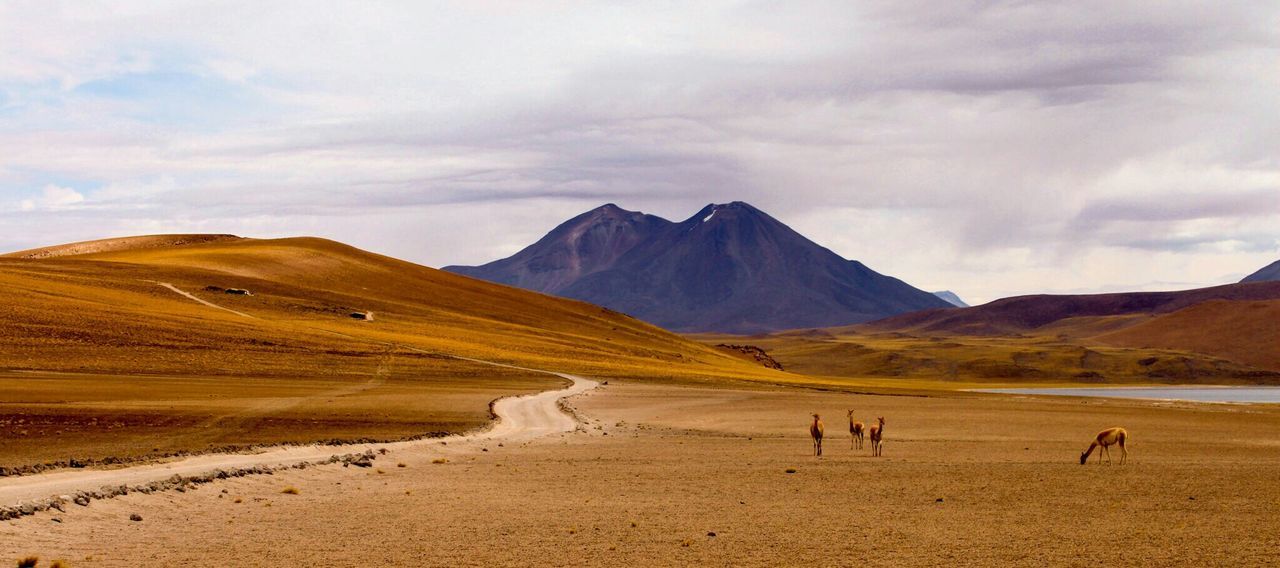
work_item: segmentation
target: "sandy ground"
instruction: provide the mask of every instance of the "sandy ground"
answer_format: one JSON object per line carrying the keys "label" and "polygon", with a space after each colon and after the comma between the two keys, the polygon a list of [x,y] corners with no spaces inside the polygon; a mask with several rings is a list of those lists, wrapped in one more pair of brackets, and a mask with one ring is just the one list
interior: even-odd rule
{"label": "sandy ground", "polygon": [[556,433],[574,430],[579,424],[559,408],[558,400],[596,388],[597,382],[567,374],[560,374],[571,384],[564,389],[500,399],[492,407],[498,419],[491,428],[479,433],[435,439],[373,444],[281,446],[250,453],[220,453],[200,455],[129,467],[110,469],[89,468],[79,469],[66,468],[44,473],[15,477],[0,478],[0,503],[9,504],[27,502],[113,485],[140,485],[177,476],[189,477],[222,469],[228,470],[264,466],[275,468],[302,463],[317,463],[336,455],[374,451],[418,451],[422,448],[440,443],[469,444],[495,440],[505,442],[523,442]]}
{"label": "sandy ground", "polygon": [[[1280,563],[1280,408],[1038,398],[968,394],[922,397],[857,395],[797,389],[709,389],[613,383],[575,399],[574,406],[591,421],[585,431],[511,443],[492,441],[406,448],[378,458],[375,470],[331,466],[218,482],[188,492],[128,496],[0,524],[0,559],[30,554],[80,565],[677,565],[1263,565]],[[1077,458],[1095,432],[1118,424],[1130,430],[1133,464],[1078,466]],[[864,420],[886,417],[885,458],[850,449],[844,412],[850,407]],[[822,412],[829,437],[823,459],[810,456],[808,413]]]}

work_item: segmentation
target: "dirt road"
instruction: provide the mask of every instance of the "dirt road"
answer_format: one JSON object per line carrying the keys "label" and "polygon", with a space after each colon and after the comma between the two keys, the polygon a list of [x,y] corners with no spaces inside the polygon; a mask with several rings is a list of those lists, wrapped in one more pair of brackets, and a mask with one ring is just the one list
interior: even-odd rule
{"label": "dirt road", "polygon": [[170,283],[164,282],[154,282],[158,285],[187,298],[209,307],[229,312],[247,318],[256,319],[254,316],[215,304],[202,299],[194,295],[180,289]]}
{"label": "dirt road", "polygon": [[29,476],[0,478],[0,507],[69,494],[82,490],[94,490],[104,486],[135,485],[168,479],[175,475],[186,477],[223,469],[241,469],[259,466],[277,466],[324,461],[335,455],[363,452],[367,450],[404,450],[445,442],[456,447],[483,441],[502,441],[521,442],[553,433],[571,431],[577,427],[576,419],[562,411],[558,404],[561,399],[579,394],[598,386],[595,382],[582,377],[551,372],[572,382],[566,389],[500,399],[494,404],[493,411],[499,418],[490,429],[477,433],[443,438],[379,444],[284,446],[250,454],[207,454],[159,463],[116,469],[67,469]]}

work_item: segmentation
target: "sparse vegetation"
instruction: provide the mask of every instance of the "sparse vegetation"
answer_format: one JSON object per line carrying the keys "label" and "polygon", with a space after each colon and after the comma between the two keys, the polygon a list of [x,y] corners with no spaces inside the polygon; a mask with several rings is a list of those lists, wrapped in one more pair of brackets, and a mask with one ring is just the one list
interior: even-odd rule
{"label": "sparse vegetation", "polygon": [[293,486],[288,486],[281,491],[282,494],[293,495],[300,495],[300,490]]}
{"label": "sparse vegetation", "polygon": [[17,565],[18,568],[34,568],[37,564],[39,562],[39,558],[35,556],[29,556],[18,560]]}
{"label": "sparse vegetation", "polygon": [[[84,460],[141,458],[180,452],[230,449],[209,446],[208,414],[233,413],[229,426],[251,418],[257,427],[228,429],[231,446],[331,440],[392,440],[444,427],[453,433],[479,427],[489,420],[487,403],[498,396],[546,389],[560,382],[542,375],[444,358],[436,353],[457,354],[542,368],[550,366],[589,375],[694,378],[763,375],[765,369],[621,315],[588,305],[453,276],[321,239],[273,240],[208,239],[135,246],[94,246],[90,257],[64,256],[56,260],[0,258],[0,286],[6,297],[0,316],[0,366],[17,361],[31,373],[19,376],[0,371],[0,400],[24,400],[0,411],[0,467],[40,464],[75,456]],[[251,318],[211,308],[158,286],[159,280],[213,304],[228,303]],[[353,306],[388,314],[373,327],[345,316]],[[92,411],[62,412],[49,401],[93,402]],[[263,400],[290,399],[289,413],[260,410]],[[252,290],[253,296],[229,296],[204,289],[209,286]],[[354,422],[342,418],[357,414],[385,417],[382,421]],[[99,402],[120,401],[120,409]]]}

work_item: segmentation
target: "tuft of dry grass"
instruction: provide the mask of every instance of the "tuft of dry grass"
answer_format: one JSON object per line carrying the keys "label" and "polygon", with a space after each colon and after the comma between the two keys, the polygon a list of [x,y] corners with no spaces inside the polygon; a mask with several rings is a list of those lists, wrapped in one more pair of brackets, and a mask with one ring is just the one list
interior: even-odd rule
{"label": "tuft of dry grass", "polygon": [[406,468],[407,466],[404,462],[400,462],[396,464],[398,468]]}
{"label": "tuft of dry grass", "polygon": [[281,491],[282,494],[292,495],[296,495],[300,494],[300,490],[292,486],[288,486]]}
{"label": "tuft of dry grass", "polygon": [[449,462],[446,458],[437,458],[432,460],[433,465],[434,464],[444,464]]}
{"label": "tuft of dry grass", "polygon": [[37,564],[39,562],[39,558],[35,556],[31,556],[22,558],[17,561],[17,568],[34,568]]}
{"label": "tuft of dry grass", "polygon": [[54,561],[50,564],[50,568],[69,568],[69,563],[64,560],[59,559]]}

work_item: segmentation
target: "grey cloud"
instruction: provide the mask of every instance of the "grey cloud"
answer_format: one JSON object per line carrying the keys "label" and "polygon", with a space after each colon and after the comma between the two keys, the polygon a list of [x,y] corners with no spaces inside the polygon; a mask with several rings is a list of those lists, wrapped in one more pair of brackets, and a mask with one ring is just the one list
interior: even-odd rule
{"label": "grey cloud", "polygon": [[[1280,122],[1272,107],[1280,91],[1273,64],[1280,42],[1280,8],[1270,2],[1198,3],[905,2],[751,3],[670,15],[645,6],[626,7],[625,25],[585,8],[555,17],[588,17],[569,29],[526,13],[518,46],[506,37],[479,37],[484,53],[434,44],[430,33],[403,41],[406,53],[362,51],[390,45],[373,36],[351,55],[338,43],[324,45],[333,75],[287,54],[253,51],[253,44],[202,47],[263,56],[261,76],[316,73],[315,81],[270,85],[274,91],[302,86],[356,105],[322,102],[249,126],[238,124],[208,135],[132,125],[120,117],[84,122],[89,134],[111,123],[111,142],[95,143],[82,132],[12,133],[10,148],[47,144],[50,152],[26,151],[22,160],[112,182],[171,176],[175,190],[87,199],[82,210],[44,217],[45,223],[91,229],[175,218],[222,220],[268,216],[277,230],[353,234],[340,219],[403,215],[403,210],[439,224],[443,215],[505,215],[513,229],[454,227],[458,235],[447,250],[414,230],[410,217],[368,245],[384,243],[419,259],[478,263],[574,213],[607,201],[679,218],[705,202],[746,199],[787,220],[833,208],[889,218],[873,232],[836,215],[812,229],[815,241],[849,243],[849,257],[891,247],[876,240],[913,243],[878,264],[948,287],[939,250],[1010,264],[1026,256],[1064,263],[1114,247],[1207,255],[1214,243],[1235,242],[1238,250],[1265,252],[1268,233],[1255,226],[1277,216],[1274,175]],[[1169,163],[1190,172],[1215,171],[1211,187],[1169,182]],[[1068,286],[1038,273],[1005,287]],[[1238,272],[1258,258],[1236,256],[1217,272]],[[484,34],[499,25],[457,31]],[[41,117],[24,117],[21,124],[39,126]],[[962,296],[983,297],[983,290],[960,290]]]}

